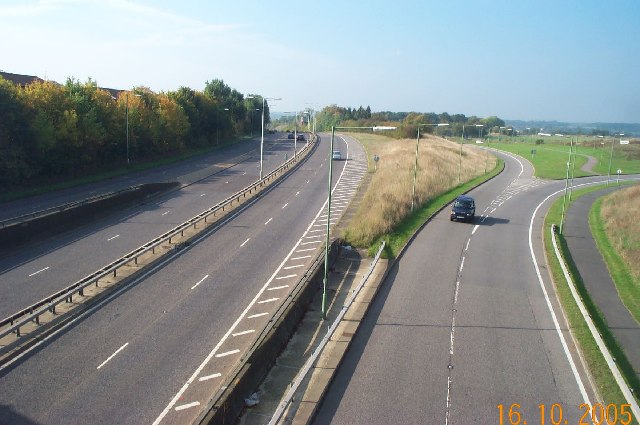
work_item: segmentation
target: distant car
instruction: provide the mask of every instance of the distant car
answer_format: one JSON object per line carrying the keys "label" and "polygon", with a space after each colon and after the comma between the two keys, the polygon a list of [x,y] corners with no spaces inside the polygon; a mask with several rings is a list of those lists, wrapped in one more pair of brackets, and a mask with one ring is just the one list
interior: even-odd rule
{"label": "distant car", "polygon": [[462,195],[457,197],[453,203],[450,218],[451,221],[455,221],[458,220],[470,222],[474,220],[475,214],[475,202],[473,198],[466,195]]}
{"label": "distant car", "polygon": [[292,133],[288,133],[287,138],[290,139],[294,139],[294,134]]}
{"label": "distant car", "polygon": [[342,156],[340,151],[333,151],[332,158],[332,160],[342,160]]}
{"label": "distant car", "polygon": [[304,134],[301,133],[297,134],[296,142],[297,141],[305,141],[305,137]]}

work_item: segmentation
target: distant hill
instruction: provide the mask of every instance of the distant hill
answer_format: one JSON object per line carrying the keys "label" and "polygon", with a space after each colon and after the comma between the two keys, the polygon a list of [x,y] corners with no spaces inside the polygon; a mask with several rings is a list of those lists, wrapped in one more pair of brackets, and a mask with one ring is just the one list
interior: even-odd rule
{"label": "distant hill", "polygon": [[631,136],[640,136],[640,124],[628,123],[571,123],[555,121],[537,121],[509,120],[505,119],[506,126],[512,126],[521,132],[525,132],[527,128],[541,130],[546,133],[581,134],[603,134],[608,135],[617,133],[621,133]]}

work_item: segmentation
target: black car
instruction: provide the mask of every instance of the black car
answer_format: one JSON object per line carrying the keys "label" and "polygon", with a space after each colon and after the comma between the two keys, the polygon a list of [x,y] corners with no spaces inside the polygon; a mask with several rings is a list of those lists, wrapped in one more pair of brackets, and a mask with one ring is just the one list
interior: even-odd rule
{"label": "black car", "polygon": [[450,219],[451,221],[458,220],[466,221],[470,222],[474,220],[475,214],[475,202],[473,198],[466,195],[462,195],[457,197],[453,203]]}
{"label": "black car", "polygon": [[299,133],[300,134],[297,134],[296,142],[297,141],[305,141],[305,137],[304,134]]}
{"label": "black car", "polygon": [[292,132],[288,133],[287,138],[288,139],[294,139],[294,133],[290,133]]}

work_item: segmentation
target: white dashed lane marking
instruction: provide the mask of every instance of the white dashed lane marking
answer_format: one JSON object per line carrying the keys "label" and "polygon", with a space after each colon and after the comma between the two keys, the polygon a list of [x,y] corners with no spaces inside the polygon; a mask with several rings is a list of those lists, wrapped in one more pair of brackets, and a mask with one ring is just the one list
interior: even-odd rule
{"label": "white dashed lane marking", "polygon": [[264,224],[266,225],[272,221],[273,219],[274,218],[269,218]]}
{"label": "white dashed lane marking", "polygon": [[117,350],[103,362],[98,366],[97,365],[97,369],[100,369],[107,363],[112,359],[121,351],[128,346],[129,343],[127,342]]}
{"label": "white dashed lane marking", "polygon": [[244,246],[250,239],[251,238],[247,238],[240,246],[240,247],[244,247]]}
{"label": "white dashed lane marking", "polygon": [[48,266],[44,268],[28,275],[30,277],[34,276],[40,273],[49,269],[49,266]]}
{"label": "white dashed lane marking", "polygon": [[210,276],[208,274],[206,275],[199,281],[193,286],[191,288],[192,290],[196,288],[198,286],[205,280]]}
{"label": "white dashed lane marking", "polygon": [[115,239],[119,237],[121,235],[117,234],[119,235],[116,235],[112,237],[107,239],[107,241],[110,241]]}

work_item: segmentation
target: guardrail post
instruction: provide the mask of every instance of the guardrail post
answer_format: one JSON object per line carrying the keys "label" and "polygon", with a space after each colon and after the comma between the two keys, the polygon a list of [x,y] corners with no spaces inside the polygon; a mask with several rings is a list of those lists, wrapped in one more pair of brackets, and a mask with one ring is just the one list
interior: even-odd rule
{"label": "guardrail post", "polygon": [[80,288],[79,290],[79,294],[80,296],[84,296],[83,289],[85,288]]}
{"label": "guardrail post", "polygon": [[36,315],[35,319],[35,323],[38,325],[40,325],[39,315]]}
{"label": "guardrail post", "polygon": [[113,276],[116,277],[116,269],[114,269],[113,272]]}
{"label": "guardrail post", "polygon": [[16,337],[20,338],[19,337],[21,336],[20,332],[20,328],[18,328],[20,327],[16,328],[15,333],[16,331]]}
{"label": "guardrail post", "polygon": [[55,305],[51,306],[49,310],[50,310],[51,313],[55,315],[56,313]]}

